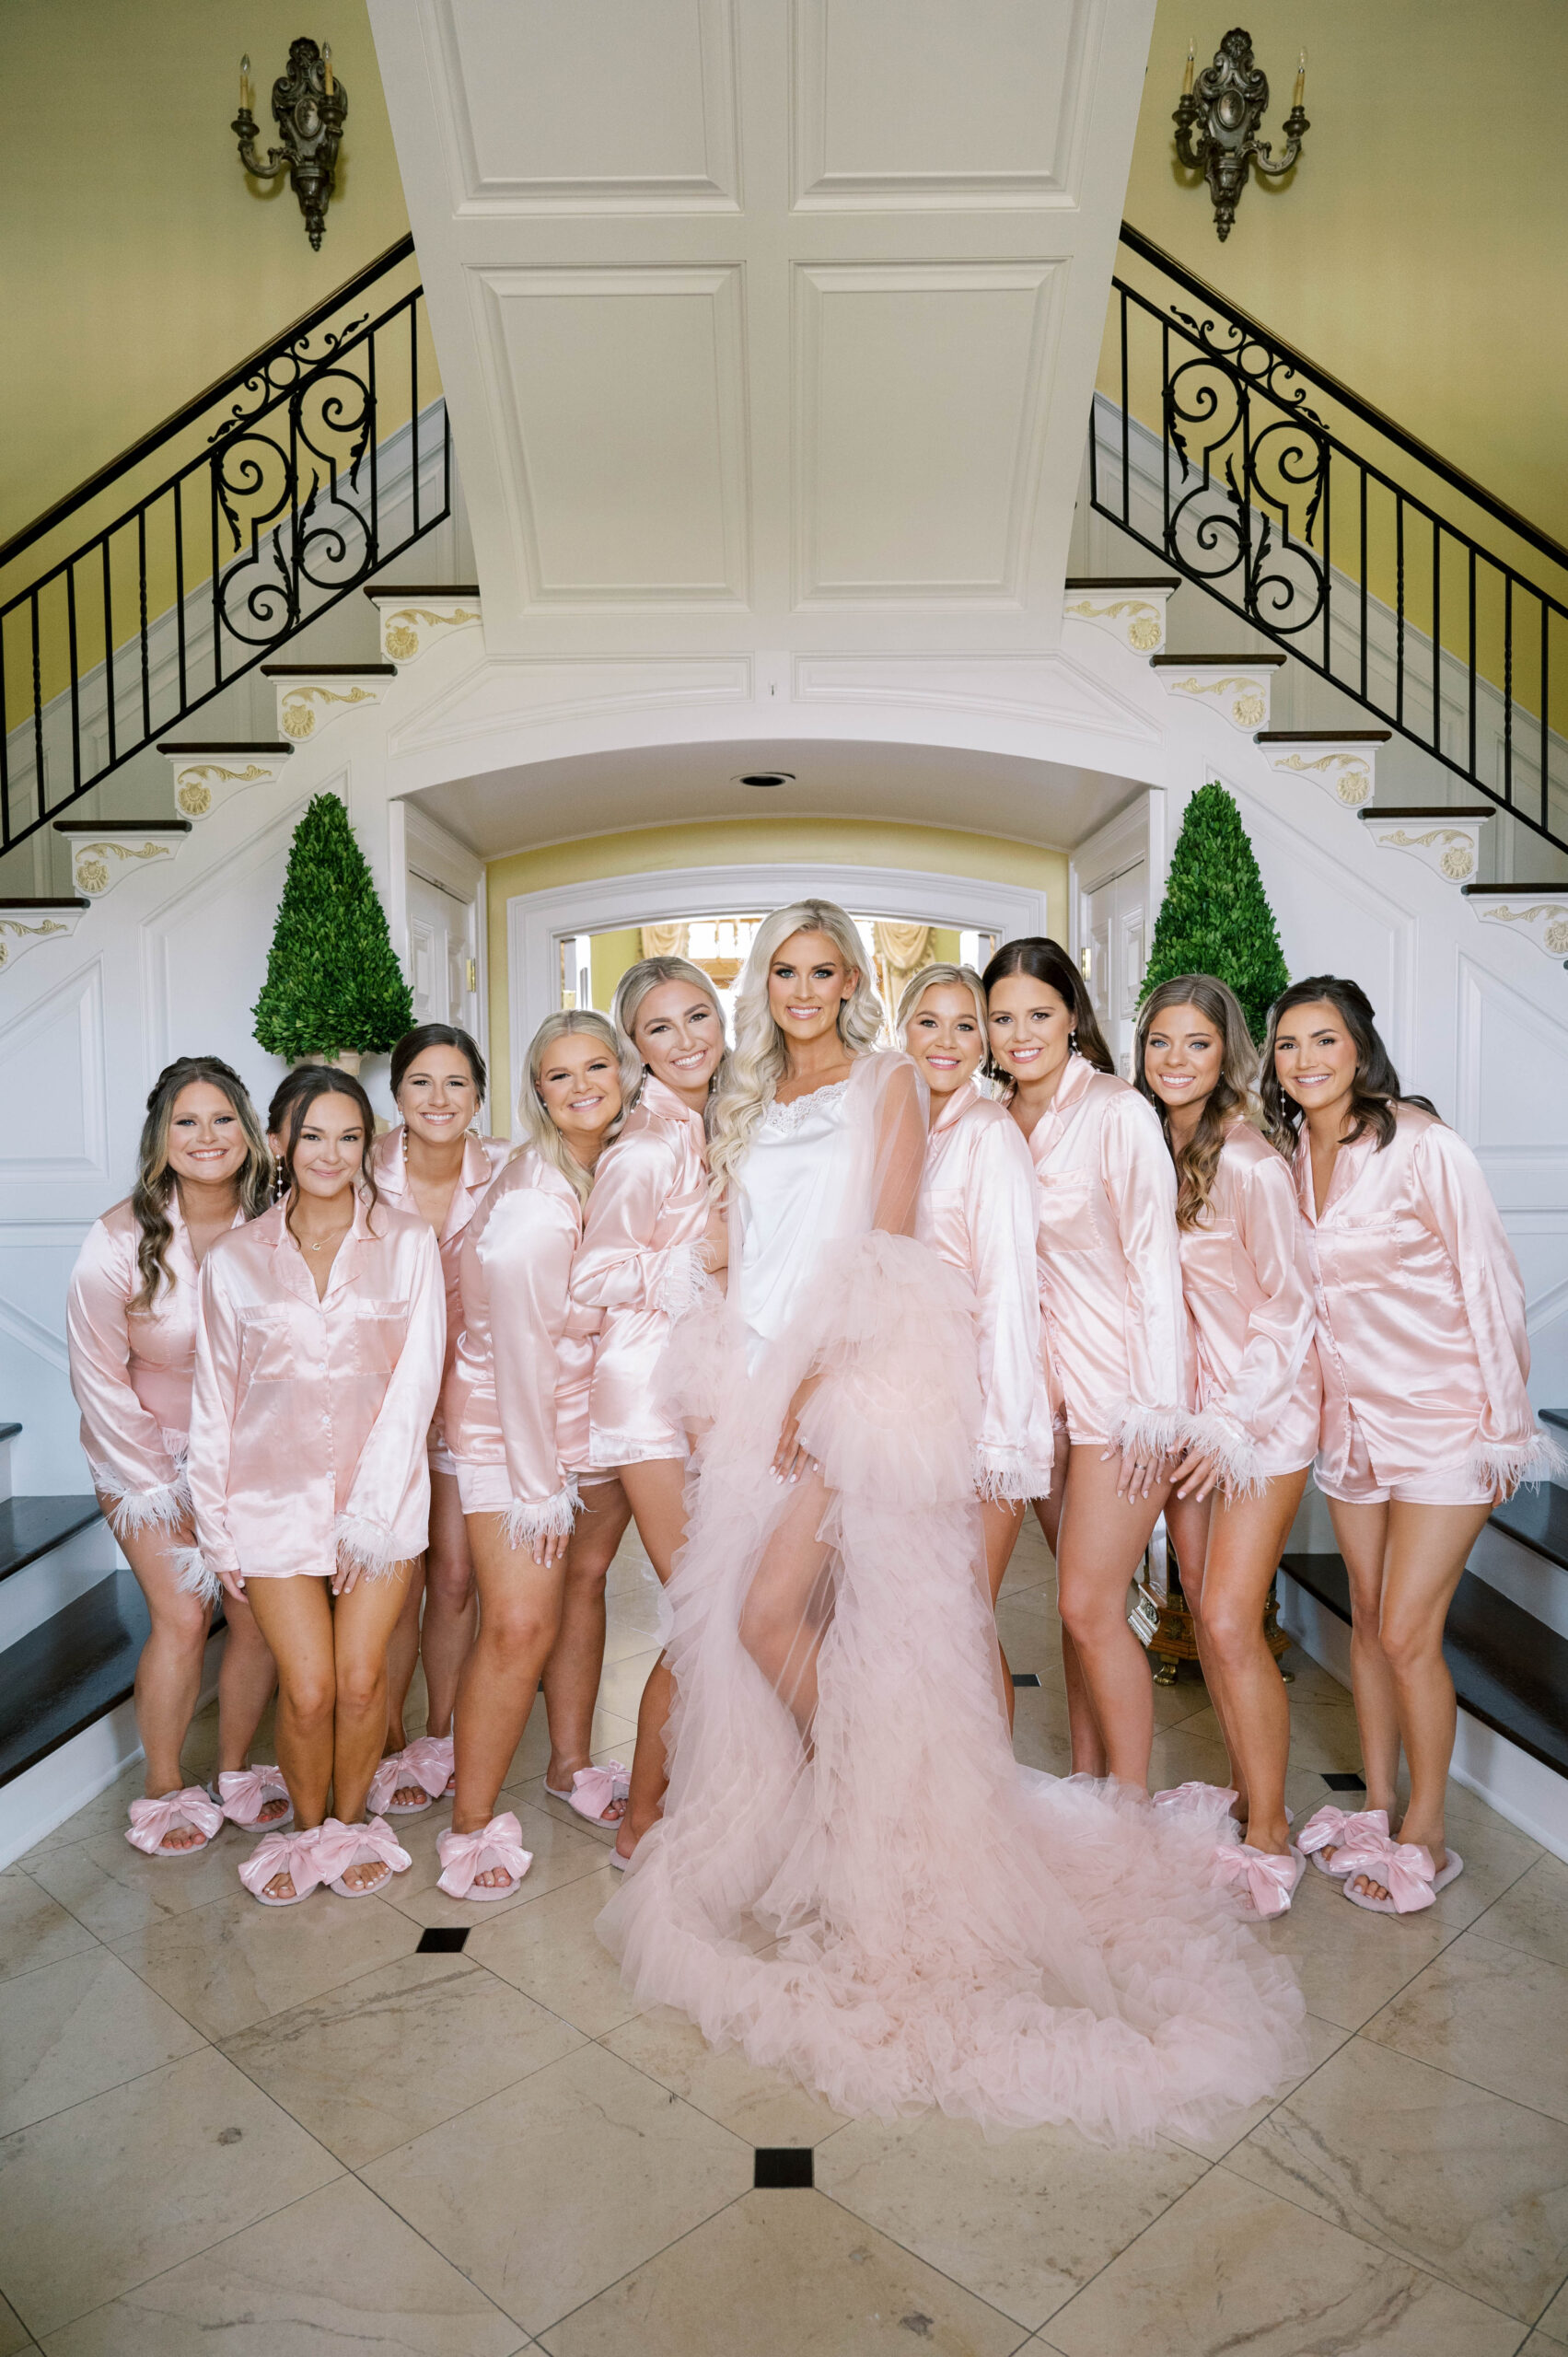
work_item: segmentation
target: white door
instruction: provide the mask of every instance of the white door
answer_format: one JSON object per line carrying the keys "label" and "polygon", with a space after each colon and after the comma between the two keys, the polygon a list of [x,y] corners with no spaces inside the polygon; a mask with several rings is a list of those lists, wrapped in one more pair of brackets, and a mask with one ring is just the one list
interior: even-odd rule
{"label": "white door", "polygon": [[1141,860],[1081,896],[1081,961],[1094,1011],[1123,1076],[1130,1076],[1134,1028],[1146,961],[1147,862]]}
{"label": "white door", "polygon": [[438,1022],[458,1025],[476,1036],[478,1022],[476,906],[412,870],[408,878],[408,913],[411,978],[415,1023]]}

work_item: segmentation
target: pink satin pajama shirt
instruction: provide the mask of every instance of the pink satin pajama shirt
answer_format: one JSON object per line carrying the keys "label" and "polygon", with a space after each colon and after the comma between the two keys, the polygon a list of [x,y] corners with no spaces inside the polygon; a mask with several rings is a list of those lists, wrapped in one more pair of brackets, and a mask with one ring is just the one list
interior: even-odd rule
{"label": "pink satin pajama shirt", "polygon": [[424,1220],[356,1196],[353,1225],[338,1248],[320,1300],[304,1254],[286,1225],[285,1202],[212,1247],[203,1266],[188,1471],[206,1587],[225,1570],[254,1578],[334,1574],[340,1556],[376,1576],[421,1553],[427,1542],[430,1494],[426,1439],[440,1386],[445,1343],[444,1297],[436,1241]]}
{"label": "pink satin pajama shirt", "polygon": [[1191,1433],[1191,1443],[1217,1459],[1226,1493],[1260,1492],[1268,1480],[1310,1466],[1318,1447],[1323,1384],[1318,1360],[1312,1267],[1291,1167],[1249,1123],[1238,1118],[1226,1131],[1202,1223],[1178,1232],[1182,1281],[1197,1353],[1197,1415]]}
{"label": "pink satin pajama shirt", "polygon": [[[443,1394],[453,1375],[461,1324],[459,1266],[462,1239],[487,1190],[513,1150],[508,1141],[482,1140],[470,1132],[465,1137],[463,1161],[438,1241],[446,1298],[447,1339]],[[380,1194],[401,1211],[418,1214],[418,1205],[409,1178],[406,1157],[407,1127],[401,1123],[375,1142],[371,1156],[372,1168]],[[439,1402],[429,1434],[430,1469],[456,1478],[456,1464],[446,1445]]]}
{"label": "pink satin pajama shirt", "polygon": [[1474,1154],[1455,1132],[1416,1106],[1400,1104],[1393,1140],[1380,1152],[1371,1132],[1339,1148],[1322,1213],[1315,1210],[1309,1141],[1304,1129],[1295,1157],[1295,1177],[1315,1269],[1318,1349],[1324,1385],[1323,1430],[1315,1479],[1328,1495],[1348,1502],[1485,1503],[1494,1488],[1546,1477],[1559,1456],[1535,1420],[1526,1388],[1529,1364],[1522,1281],[1512,1248]]}
{"label": "pink satin pajama shirt", "polygon": [[81,1416],[81,1439],[96,1490],[112,1501],[111,1524],[122,1538],[150,1526],[176,1528],[190,1513],[184,1476],[196,1347],[200,1273],[175,1189],[166,1210],[173,1233],[165,1251],[166,1274],[150,1306],[133,1310],[130,1306],[142,1283],[136,1259],[142,1232],[128,1198],[101,1216],[87,1233],[71,1277],[66,1316],[70,1382]]}
{"label": "pink satin pajama shirt", "polygon": [[1054,1442],[1051,1404],[1045,1376],[1034,1245],[1039,1215],[1038,1189],[1028,1147],[1005,1107],[983,1096],[972,1079],[950,1095],[932,1128],[916,1214],[915,1236],[970,1280],[974,1292],[982,1413],[976,1456],[976,1487],[982,1496],[1025,1500],[1049,1494]]}
{"label": "pink satin pajama shirt", "polygon": [[570,1299],[570,1271],[582,1235],[582,1207],[569,1179],[529,1145],[514,1155],[494,1181],[465,1237],[460,1256],[462,1321],[456,1367],[445,1401],[447,1444],[456,1461],[463,1511],[504,1514],[508,1541],[517,1548],[540,1536],[570,1534],[578,1501],[575,1476],[587,1468],[589,1381],[599,1312],[576,1308]]}
{"label": "pink satin pajama shirt", "polygon": [[1047,1375],[1074,1445],[1132,1446],[1151,1453],[1177,1446],[1184,1435],[1191,1406],[1192,1369],[1175,1217],[1176,1179],[1158,1117],[1129,1084],[1073,1054],[1053,1099],[1028,1140],[1041,1193],[1037,1253]]}
{"label": "pink satin pajama shirt", "polygon": [[691,1303],[699,1274],[698,1246],[706,1227],[710,1206],[703,1122],[671,1089],[649,1074],[625,1125],[599,1158],[571,1283],[572,1300],[579,1309],[602,1314],[590,1381],[588,1466],[604,1472],[627,1463],[687,1457],[686,1433],[665,1398],[662,1375],[673,1318]]}

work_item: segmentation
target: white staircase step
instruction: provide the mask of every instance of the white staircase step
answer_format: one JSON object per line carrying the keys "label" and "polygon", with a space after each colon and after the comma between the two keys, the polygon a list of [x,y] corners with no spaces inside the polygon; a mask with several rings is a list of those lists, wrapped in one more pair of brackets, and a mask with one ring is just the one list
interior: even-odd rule
{"label": "white staircase step", "polygon": [[1541,952],[1568,967],[1568,885],[1464,884],[1460,888],[1483,923],[1504,927],[1530,941]]}
{"label": "white staircase step", "polygon": [[1357,815],[1378,847],[1399,850],[1417,858],[1457,888],[1476,877],[1483,830],[1495,814],[1490,807],[1446,808],[1441,807],[1388,806],[1361,808]]}
{"label": "white staircase step", "polygon": [[1391,731],[1382,729],[1326,732],[1267,730],[1257,731],[1257,739],[1272,769],[1313,783],[1342,807],[1358,808],[1371,801],[1375,793],[1376,748],[1390,741]]}
{"label": "white staircase step", "polygon": [[189,818],[171,819],[100,822],[55,820],[52,829],[68,842],[72,862],[72,880],[76,891],[93,900],[101,898],[127,875],[142,872],[147,863],[162,864],[175,857],[192,826]]}
{"label": "white staircase step", "polygon": [[162,740],[156,749],[169,760],[176,807],[184,819],[196,823],[208,817],[225,800],[259,784],[274,784],[296,749],[290,742],[232,740]]}
{"label": "white staircase step", "polygon": [[1149,661],[1167,694],[1193,701],[1218,714],[1237,731],[1250,737],[1267,729],[1271,689],[1274,673],[1287,659],[1281,654],[1244,655],[1154,655]]}
{"label": "white staircase step", "polygon": [[259,667],[262,676],[273,680],[277,691],[278,726],[285,737],[299,743],[347,713],[377,704],[398,674],[394,662],[331,664],[264,664]]}

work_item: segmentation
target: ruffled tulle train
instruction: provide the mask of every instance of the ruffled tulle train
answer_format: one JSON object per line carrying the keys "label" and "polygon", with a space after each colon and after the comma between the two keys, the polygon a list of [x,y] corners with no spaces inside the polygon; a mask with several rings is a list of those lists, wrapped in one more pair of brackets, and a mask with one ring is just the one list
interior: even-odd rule
{"label": "ruffled tulle train", "polygon": [[[1016,1765],[1008,1740],[971,1479],[976,1399],[969,1305],[962,1284],[919,1243],[876,1233],[831,1250],[796,1324],[750,1376],[722,1302],[694,1307],[673,1355],[713,1422],[700,1448],[690,1531],[668,1594],[677,1692],[665,1818],[646,1838],[599,1926],[638,2001],[679,2007],[710,2040],[803,2082],[842,2112],[891,2117],[935,2105],[994,2130],[1069,2121],[1100,2142],[1147,2142],[1163,2131],[1203,2138],[1227,2115],[1277,2091],[1304,2067],[1296,1982],[1211,1876],[1214,1817],[1086,1779],[1053,1780]],[[801,1427],[828,1488],[808,1504],[830,1547],[831,1613],[821,1645],[809,1757],[790,1713],[740,1641],[742,1616],[772,1534],[804,1498],[770,1471],[785,1405],[808,1365],[826,1370]]]}

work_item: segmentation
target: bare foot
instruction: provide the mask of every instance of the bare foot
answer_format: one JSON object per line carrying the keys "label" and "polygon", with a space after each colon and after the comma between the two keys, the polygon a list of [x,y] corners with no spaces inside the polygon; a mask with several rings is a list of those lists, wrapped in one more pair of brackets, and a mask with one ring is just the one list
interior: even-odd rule
{"label": "bare foot", "polygon": [[275,1795],[263,1805],[255,1822],[260,1829],[271,1826],[288,1814],[291,1804],[285,1796]]}
{"label": "bare foot", "polygon": [[391,1869],[384,1860],[375,1859],[357,1864],[346,1869],[342,1878],[347,1887],[356,1893],[372,1890],[390,1878]]}
{"label": "bare foot", "polygon": [[417,1811],[426,1805],[430,1797],[424,1786],[414,1782],[395,1787],[389,1805],[406,1811]]}
{"label": "bare foot", "polygon": [[504,1887],[511,1884],[515,1879],[505,1867],[497,1867],[482,1871],[473,1877],[475,1885],[489,1888]]}
{"label": "bare foot", "polygon": [[269,1898],[291,1900],[295,1896],[295,1887],[290,1874],[284,1872],[273,1876],[265,1887],[263,1895]]}

